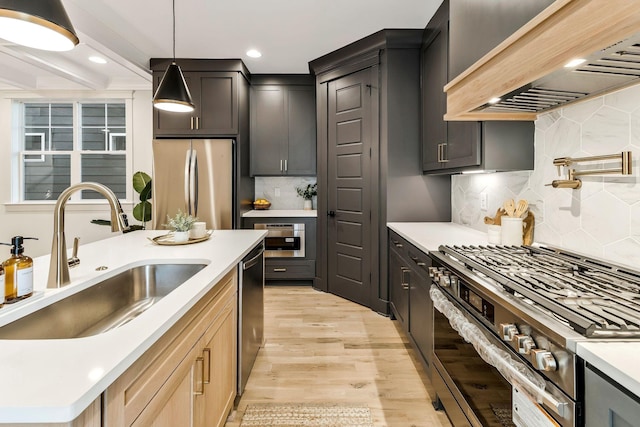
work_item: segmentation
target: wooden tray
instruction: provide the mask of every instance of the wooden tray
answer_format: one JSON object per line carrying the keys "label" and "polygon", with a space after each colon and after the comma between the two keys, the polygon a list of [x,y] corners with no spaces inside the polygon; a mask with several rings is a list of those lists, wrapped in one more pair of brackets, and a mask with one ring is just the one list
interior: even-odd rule
{"label": "wooden tray", "polygon": [[206,235],[200,238],[190,239],[184,242],[173,242],[173,233],[170,233],[153,238],[149,238],[149,240],[158,245],[176,246],[177,245],[185,245],[197,243],[205,241],[209,239],[213,231],[214,230],[207,230]]}

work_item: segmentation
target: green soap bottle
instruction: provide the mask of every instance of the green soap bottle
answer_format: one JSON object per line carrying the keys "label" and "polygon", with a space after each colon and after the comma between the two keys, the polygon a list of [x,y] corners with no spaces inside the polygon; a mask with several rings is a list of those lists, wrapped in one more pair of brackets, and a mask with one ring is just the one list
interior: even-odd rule
{"label": "green soap bottle", "polygon": [[23,243],[24,239],[36,239],[34,238],[25,238],[21,236],[14,236],[11,242],[11,257],[2,263],[5,273],[5,303],[13,303],[33,295],[33,259],[23,254],[24,250]]}

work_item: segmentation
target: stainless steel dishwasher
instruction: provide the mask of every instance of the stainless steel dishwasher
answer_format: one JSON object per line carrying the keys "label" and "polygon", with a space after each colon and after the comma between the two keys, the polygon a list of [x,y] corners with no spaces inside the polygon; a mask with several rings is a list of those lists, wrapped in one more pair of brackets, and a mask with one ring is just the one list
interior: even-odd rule
{"label": "stainless steel dishwasher", "polygon": [[238,331],[238,397],[242,394],[260,348],[263,344],[264,304],[264,243],[260,242],[243,260],[239,265],[238,313],[239,320]]}

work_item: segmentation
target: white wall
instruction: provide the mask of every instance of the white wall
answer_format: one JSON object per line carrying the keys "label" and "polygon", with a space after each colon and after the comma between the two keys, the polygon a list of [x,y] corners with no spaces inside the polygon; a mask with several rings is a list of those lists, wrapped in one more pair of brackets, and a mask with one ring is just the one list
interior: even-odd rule
{"label": "white wall", "polygon": [[[452,177],[452,221],[485,231],[484,215],[494,216],[496,210],[507,198],[528,199],[536,219],[534,241],[546,243],[637,267],[640,262],[640,84],[606,96],[586,101],[540,116],[535,124],[535,168],[533,172],[500,173],[483,175],[457,175]],[[556,189],[545,185],[558,178],[557,170],[551,162],[558,157],[578,157],[619,153],[625,149],[633,152],[633,176],[621,177],[584,177],[582,188],[578,190]],[[479,195],[485,191],[489,196],[488,211],[480,211]]]}
{"label": "white wall", "polygon": [[[255,198],[264,198],[268,200],[272,203],[271,209],[303,209],[304,199],[297,194],[296,187],[306,187],[306,185],[315,183],[317,181],[316,177],[255,177]],[[316,207],[316,199],[314,196],[313,202],[314,210]],[[279,189],[280,196],[276,197],[276,189]]]}
{"label": "white wall", "polygon": [[[40,238],[38,241],[28,241],[25,245],[25,254],[32,256],[39,256],[50,252],[53,232],[53,203],[21,206],[11,204],[11,187],[13,183],[11,173],[12,146],[11,137],[11,97],[17,95],[10,93],[0,93],[0,242],[10,242],[11,237],[17,235]],[[131,96],[133,106],[132,135],[132,168],[134,172],[140,170],[151,174],[152,168],[151,143],[152,139],[152,122],[151,91],[134,91]],[[91,224],[90,221],[97,218],[110,219],[108,206],[104,203],[91,203],[79,205],[68,205],[66,216],[66,235],[68,246],[72,243],[74,237],[80,237],[80,244],[102,239],[111,236],[110,228]],[[80,96],[100,96],[95,93],[89,94],[66,92],[64,94],[48,93],[20,93],[20,96],[35,97]],[[123,206],[127,212],[131,223],[137,223],[131,214],[133,203],[124,203]],[[9,256],[9,247],[4,251],[0,245],[0,262]],[[78,257],[82,258],[82,248]]]}

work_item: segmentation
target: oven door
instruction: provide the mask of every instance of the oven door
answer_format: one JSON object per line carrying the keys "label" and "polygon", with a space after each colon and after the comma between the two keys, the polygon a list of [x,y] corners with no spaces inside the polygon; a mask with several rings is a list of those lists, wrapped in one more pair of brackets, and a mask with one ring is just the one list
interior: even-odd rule
{"label": "oven door", "polygon": [[497,338],[478,320],[464,308],[439,289],[436,285],[432,285],[430,295],[434,305],[434,354],[432,368],[432,379],[439,401],[444,407],[454,426],[502,427],[515,425],[519,427],[573,427],[575,423],[575,402],[557,390],[552,394],[547,390],[551,385],[518,357],[513,350]]}
{"label": "oven door", "polygon": [[254,224],[254,229],[262,229],[267,230],[268,234],[265,238],[265,250],[264,254],[265,258],[280,258],[284,257],[305,258],[305,235],[304,224]]}

